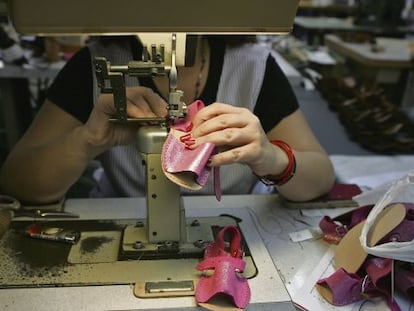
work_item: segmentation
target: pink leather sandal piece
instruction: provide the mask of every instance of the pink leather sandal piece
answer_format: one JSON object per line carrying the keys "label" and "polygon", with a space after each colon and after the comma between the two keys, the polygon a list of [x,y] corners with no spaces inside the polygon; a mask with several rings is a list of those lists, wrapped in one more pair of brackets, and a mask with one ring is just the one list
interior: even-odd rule
{"label": "pink leather sandal piece", "polygon": [[[194,149],[188,148],[196,142],[191,138],[192,120],[197,112],[204,107],[204,103],[198,100],[188,106],[188,113],[186,118],[180,120],[172,126],[163,147],[161,160],[163,170],[167,178],[182,187],[192,190],[200,190],[207,182],[211,169],[207,164],[212,154],[214,154],[216,149],[214,144],[208,143],[203,144]],[[219,178],[219,167],[214,167],[214,189],[217,199],[220,200],[221,196],[221,192]]]}
{"label": "pink leather sandal piece", "polygon": [[[334,264],[337,269],[332,275],[317,281],[317,290],[327,301],[334,305],[344,305],[370,297],[381,297],[385,299],[391,311],[397,311],[401,310],[392,294],[393,286],[408,297],[412,297],[414,293],[414,269],[412,263],[405,262],[369,255],[365,252],[360,243],[359,237],[366,218],[374,205],[367,205],[333,219],[325,216],[320,223],[325,241],[337,245],[335,251],[335,260]],[[414,240],[414,203],[391,203],[379,215],[375,224],[372,228],[368,240],[368,245],[376,245],[392,241],[405,242]],[[395,272],[395,277],[391,277],[393,268]]]}
{"label": "pink leather sandal piece", "polygon": [[317,282],[317,290],[327,301],[333,305],[338,306],[343,306],[364,299],[362,286],[363,280],[356,274],[346,272],[343,268],[339,269],[328,277],[321,279]]}
{"label": "pink leather sandal piece", "polygon": [[186,147],[186,143],[179,139],[186,133],[173,129],[172,128],[163,146],[162,159],[162,164],[164,172],[170,180],[183,187],[193,190],[199,190],[205,185],[208,179],[211,169],[206,165],[210,157],[214,150],[215,146],[209,143],[204,144],[195,149],[190,149]]}
{"label": "pink leather sandal piece", "polygon": [[[213,270],[212,273],[206,273],[201,276],[196,289],[195,295],[197,303],[203,303],[207,302],[218,295],[223,294],[231,298],[235,306],[241,309],[246,308],[250,300],[250,288],[246,278],[241,275],[245,268],[245,263],[242,257],[243,252],[240,248],[241,236],[237,228],[232,226],[226,226],[217,235],[216,241],[207,246],[204,255],[204,260],[197,265],[196,269],[200,271]],[[230,243],[230,250],[226,252],[224,240],[224,233],[231,233],[233,237]]]}

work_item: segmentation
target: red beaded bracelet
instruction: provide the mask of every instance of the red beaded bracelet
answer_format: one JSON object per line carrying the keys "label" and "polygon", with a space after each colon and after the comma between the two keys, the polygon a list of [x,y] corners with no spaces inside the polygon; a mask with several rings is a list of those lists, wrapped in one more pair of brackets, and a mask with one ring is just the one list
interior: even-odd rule
{"label": "red beaded bracelet", "polygon": [[260,181],[269,186],[280,186],[286,183],[295,175],[296,169],[296,162],[295,157],[293,151],[289,145],[283,141],[279,140],[272,140],[271,143],[281,148],[286,154],[288,158],[288,164],[284,172],[276,176],[270,175],[259,177]]}

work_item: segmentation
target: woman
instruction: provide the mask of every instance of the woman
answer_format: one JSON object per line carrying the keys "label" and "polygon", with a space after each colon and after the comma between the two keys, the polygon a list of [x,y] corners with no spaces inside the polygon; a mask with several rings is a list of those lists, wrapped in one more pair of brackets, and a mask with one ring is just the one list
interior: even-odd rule
{"label": "woman", "polygon": [[[268,48],[251,41],[252,37],[240,36],[199,36],[194,66],[178,68],[178,89],[184,91],[184,102],[190,103],[199,98],[208,106],[196,115],[191,133],[194,140],[192,148],[209,141],[224,150],[210,158],[209,166],[221,166],[221,185],[223,194],[242,194],[250,192],[260,176],[276,186],[279,193],[290,200],[303,201],[315,198],[329,191],[334,181],[333,169],[329,159],[310,129],[300,109],[293,91]],[[90,61],[96,56],[104,56],[113,64],[124,64],[133,59],[140,59],[143,46],[135,36],[122,38],[97,40],[78,52],[58,75],[50,89],[46,100],[29,129],[8,156],[1,171],[1,184],[3,192],[16,197],[25,202],[41,204],[60,200],[79,177],[89,162],[96,157],[100,160],[105,171],[98,190],[100,196],[144,196],[145,179],[140,156],[134,146],[137,125],[122,125],[108,122],[108,117],[115,114],[112,95],[98,93]],[[129,117],[165,116],[168,93],[168,76],[150,78],[126,78]],[[211,182],[196,194],[213,193]]]}

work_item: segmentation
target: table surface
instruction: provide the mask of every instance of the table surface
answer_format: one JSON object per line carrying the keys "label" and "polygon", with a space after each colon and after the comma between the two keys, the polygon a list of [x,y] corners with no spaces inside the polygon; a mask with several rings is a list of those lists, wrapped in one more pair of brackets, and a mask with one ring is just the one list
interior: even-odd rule
{"label": "table surface", "polygon": [[320,17],[300,16],[295,17],[294,24],[301,27],[312,30],[353,30],[356,28],[349,19],[340,18],[334,17]]}
{"label": "table surface", "polygon": [[[298,242],[293,242],[291,238],[292,233],[310,232],[317,228],[320,218],[329,212],[331,216],[344,212],[343,209],[327,210],[311,210],[306,213],[297,209],[289,209],[282,206],[277,195],[254,195],[224,196],[221,202],[217,202],[213,196],[191,197],[184,197],[184,205],[187,211],[187,216],[205,216],[213,211],[220,213],[228,209],[248,211],[243,217],[250,217],[268,251],[273,263],[279,272],[290,297],[298,304],[306,307],[310,310],[356,310],[357,304],[340,308],[333,307],[322,300],[315,289],[314,283],[323,275],[327,273],[332,260],[332,247],[320,239],[311,239]],[[21,310],[29,305],[31,310],[43,309],[45,301],[56,306],[55,310],[81,309],[86,310],[97,310],[103,305],[107,308],[118,310],[130,309],[134,304],[130,286],[102,286],[97,288],[53,288],[31,289],[6,289],[0,290],[0,300],[7,310]],[[73,199],[66,202],[65,209],[81,215],[82,219],[113,219],[133,219],[144,206],[144,199],[130,198],[121,199]],[[280,301],[286,301],[285,289],[279,287],[275,294]],[[252,310],[275,310],[274,306],[269,309],[263,306],[256,305]],[[377,310],[387,310],[384,304],[378,301]],[[280,286],[276,279],[268,286]],[[160,300],[156,307],[160,309],[163,305]],[[124,299],[126,295],[130,298]]]}
{"label": "table surface", "polygon": [[413,68],[411,47],[414,41],[411,39],[385,38],[381,37],[376,38],[376,44],[377,50],[373,49],[373,45],[367,42],[363,43],[346,42],[336,35],[329,34],[325,36],[325,44],[333,50],[347,57],[355,60],[367,66],[386,68],[401,68],[399,69]]}
{"label": "table surface", "polygon": [[381,26],[355,25],[351,19],[347,18],[321,16],[296,16],[294,22],[295,26],[298,26],[311,31],[321,31],[325,32],[340,31],[346,31],[367,32],[380,35],[385,34],[403,35],[405,34],[414,32],[414,26],[410,25],[406,26],[386,26],[388,25]]}

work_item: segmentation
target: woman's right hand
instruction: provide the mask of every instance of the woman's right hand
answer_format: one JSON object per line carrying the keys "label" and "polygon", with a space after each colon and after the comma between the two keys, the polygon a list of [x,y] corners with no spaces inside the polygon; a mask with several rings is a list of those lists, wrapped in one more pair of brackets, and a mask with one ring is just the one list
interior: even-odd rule
{"label": "woman's right hand", "polygon": [[[97,103],[94,107],[89,118],[84,127],[89,145],[93,148],[95,155],[115,145],[123,145],[133,143],[136,136],[137,129],[139,125],[136,123],[123,124],[109,121],[109,118],[116,115],[116,111],[112,94],[101,94],[98,99]],[[127,107],[127,116],[131,118],[165,117],[167,114],[167,104],[164,99],[157,94],[151,89],[144,87],[130,87],[126,89]]]}

